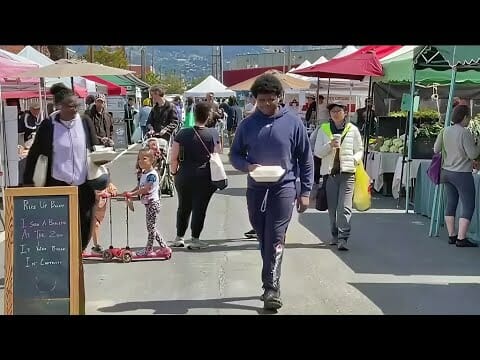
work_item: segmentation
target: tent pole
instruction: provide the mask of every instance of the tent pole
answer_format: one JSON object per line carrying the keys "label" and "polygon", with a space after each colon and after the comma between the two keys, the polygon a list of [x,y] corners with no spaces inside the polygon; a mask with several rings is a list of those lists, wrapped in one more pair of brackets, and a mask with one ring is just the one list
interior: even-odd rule
{"label": "tent pole", "polygon": [[330,90],[331,78],[328,79],[327,95],[327,104],[329,104],[330,100],[329,102],[330,97],[329,99],[330,94]]}
{"label": "tent pole", "polygon": [[[438,236],[440,220],[440,216],[437,212],[439,213],[442,206],[443,194],[444,188],[443,183],[435,187],[434,203],[432,207],[432,212],[430,222],[429,236]],[[457,70],[456,65],[452,69],[451,79],[449,93],[446,116],[445,115],[444,129],[451,125],[450,124],[452,113],[453,97],[455,86]]]}
{"label": "tent pole", "polygon": [[[369,141],[371,128],[371,117],[372,113],[370,107],[367,107],[366,112],[366,119],[364,125],[364,154],[363,163],[365,167],[367,162],[368,154]],[[369,80],[369,85],[367,98],[372,98],[373,86],[372,82],[372,78],[370,75]],[[358,121],[357,119],[357,123],[358,125]]]}
{"label": "tent pole", "polygon": [[317,82],[316,97],[315,101],[316,105],[315,122],[315,126],[318,126],[319,122],[319,105],[318,101],[319,97],[320,77],[317,77]]}
{"label": "tent pole", "polygon": [[[0,154],[1,160],[1,164],[0,170],[4,172],[1,177],[2,178],[1,187],[2,198],[4,213],[6,208],[5,192],[6,182],[6,176],[9,176],[8,165],[7,153],[6,132],[5,128],[6,126],[6,122],[4,118],[4,104],[2,96],[2,88],[0,84],[0,134],[2,137],[3,147],[1,155]],[[2,223],[4,231],[5,229],[5,223],[3,218],[0,213],[0,219]]]}
{"label": "tent pole", "polygon": [[[408,121],[408,151],[406,173],[406,194],[405,213],[408,213],[409,209],[410,185],[410,179],[411,175],[410,170],[410,166],[412,159],[413,130],[414,103],[415,89],[416,73],[416,69],[413,63],[413,69],[411,85],[410,92],[411,101],[409,114]],[[403,181],[401,178],[400,188],[401,190]],[[405,165],[402,161],[402,170]]]}

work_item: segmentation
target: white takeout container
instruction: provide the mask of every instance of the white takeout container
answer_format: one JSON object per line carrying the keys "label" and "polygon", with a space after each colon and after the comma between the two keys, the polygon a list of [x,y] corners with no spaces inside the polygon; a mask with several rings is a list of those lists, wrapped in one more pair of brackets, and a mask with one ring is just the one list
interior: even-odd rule
{"label": "white takeout container", "polygon": [[250,172],[250,176],[257,182],[275,182],[279,181],[286,171],[280,166],[261,166]]}
{"label": "white takeout container", "polygon": [[97,163],[106,163],[110,162],[115,159],[118,155],[118,153],[114,151],[111,147],[105,147],[95,146],[95,151],[90,153],[89,156],[92,162]]}

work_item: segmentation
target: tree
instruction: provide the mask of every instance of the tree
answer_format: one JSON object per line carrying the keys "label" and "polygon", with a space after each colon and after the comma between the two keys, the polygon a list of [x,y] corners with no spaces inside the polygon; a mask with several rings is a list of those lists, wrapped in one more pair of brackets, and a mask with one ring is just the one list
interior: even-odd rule
{"label": "tree", "polygon": [[57,60],[66,58],[67,56],[66,46],[50,45],[48,45],[48,50],[50,54],[50,58],[55,61]]}
{"label": "tree", "polygon": [[128,69],[128,63],[124,47],[120,47],[112,49],[108,49],[105,47],[103,47],[98,50],[94,50],[94,61],[107,66],[124,69]]}
{"label": "tree", "polygon": [[166,94],[179,94],[183,93],[186,89],[185,83],[181,77],[173,74],[167,74],[161,78],[159,83],[163,88]]}
{"label": "tree", "polygon": [[158,84],[159,84],[161,80],[159,75],[152,72],[148,72],[146,73],[145,82],[146,82],[151,85]]}

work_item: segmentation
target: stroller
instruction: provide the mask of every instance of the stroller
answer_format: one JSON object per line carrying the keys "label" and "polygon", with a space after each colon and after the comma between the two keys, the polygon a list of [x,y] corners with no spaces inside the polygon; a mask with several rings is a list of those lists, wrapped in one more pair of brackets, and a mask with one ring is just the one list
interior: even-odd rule
{"label": "stroller", "polygon": [[170,151],[172,143],[174,137],[172,135],[170,138],[170,142],[160,137],[159,133],[150,133],[152,132],[146,134],[142,142],[144,148],[148,147],[148,142],[153,139],[157,142],[158,148],[160,152],[160,156],[156,166],[156,169],[160,179],[159,183],[159,187],[160,197],[164,194],[173,197],[175,194],[175,188],[173,176],[171,175],[170,168]]}

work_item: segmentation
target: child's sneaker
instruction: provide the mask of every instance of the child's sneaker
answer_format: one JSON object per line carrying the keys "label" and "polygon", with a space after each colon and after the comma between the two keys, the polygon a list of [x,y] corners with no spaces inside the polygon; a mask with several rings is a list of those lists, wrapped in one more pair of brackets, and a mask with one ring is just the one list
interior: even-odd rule
{"label": "child's sneaker", "polygon": [[91,249],[92,253],[102,253],[103,251],[102,247],[101,246],[97,244],[98,245],[93,246]]}

